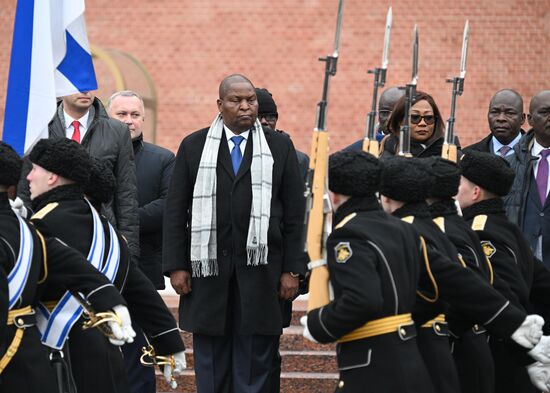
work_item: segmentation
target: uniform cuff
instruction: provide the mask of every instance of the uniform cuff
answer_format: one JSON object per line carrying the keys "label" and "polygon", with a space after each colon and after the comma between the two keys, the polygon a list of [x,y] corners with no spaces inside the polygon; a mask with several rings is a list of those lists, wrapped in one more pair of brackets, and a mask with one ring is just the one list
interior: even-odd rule
{"label": "uniform cuff", "polygon": [[322,319],[323,317],[323,311],[324,307],[309,311],[307,317],[307,325],[310,333],[314,339],[320,343],[328,343],[336,341],[337,339],[326,327],[326,326]]}

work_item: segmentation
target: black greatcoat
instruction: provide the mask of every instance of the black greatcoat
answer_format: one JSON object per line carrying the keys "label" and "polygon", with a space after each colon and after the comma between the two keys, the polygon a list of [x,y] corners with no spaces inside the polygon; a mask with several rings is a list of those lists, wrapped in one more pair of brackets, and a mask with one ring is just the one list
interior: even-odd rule
{"label": "black greatcoat", "polygon": [[[370,321],[394,315],[412,313],[418,281],[420,248],[419,238],[411,226],[383,212],[375,197],[365,198],[352,198],[340,206],[334,218],[336,225],[327,242],[327,255],[330,278],[334,291],[334,300],[322,307],[308,312],[308,327],[313,337],[320,342],[333,342]],[[414,325],[403,326],[404,335],[397,328],[395,332],[367,338],[339,343],[337,347],[337,357],[342,387],[337,392],[355,393],[364,392],[366,388],[374,392],[434,392],[430,378],[416,344]],[[349,247],[348,260],[338,259],[337,253],[340,247]]]}
{"label": "black greatcoat", "polygon": [[[495,384],[494,365],[486,331],[479,325],[474,325],[458,313],[454,313],[452,309],[447,317],[452,338],[453,354],[456,363],[462,391],[464,393],[476,393],[493,392]],[[484,253],[477,235],[457,212],[455,201],[451,199],[436,202],[429,207],[434,221],[447,236],[456,248],[466,266],[479,274],[483,279],[491,284],[509,300],[512,293],[507,283],[495,276],[490,263]]]}
{"label": "black greatcoat", "polygon": [[[418,298],[413,315],[417,327],[439,314],[447,312],[450,306],[473,323],[483,324],[488,330],[500,337],[509,337],[522,323],[526,315],[512,305],[477,274],[463,267],[459,262],[456,248],[432,220],[426,203],[406,204],[392,214],[412,224],[426,242],[428,259],[425,264],[421,264],[419,291],[423,296]],[[434,326],[427,328],[419,328],[418,337],[418,344],[437,392],[441,393],[461,391],[454,362],[451,356],[446,326],[439,326],[439,330]]]}
{"label": "black greatcoat", "polygon": [[[115,287],[109,284],[108,280],[75,251],[53,238],[45,237],[45,249],[33,226],[29,225],[33,239],[33,258],[30,273],[22,296],[13,309],[19,309],[29,305],[34,307],[39,300],[45,300],[44,294],[53,289],[66,291],[79,292],[85,295],[93,292],[87,299],[97,312],[110,310],[113,306],[125,303]],[[51,393],[57,391],[56,377],[50,365],[48,349],[40,343],[40,333],[35,325],[25,329],[22,341],[16,354],[0,376],[0,392],[11,393],[15,391],[19,393]],[[13,267],[19,247],[20,239],[19,222],[12,211],[5,193],[0,193],[0,272],[2,300],[6,300],[1,311],[5,322],[7,318],[7,276]],[[16,330],[14,325],[7,326],[3,322],[4,333],[0,339],[0,358],[4,354],[14,337]]]}
{"label": "black greatcoat", "polygon": [[[283,271],[305,274],[306,267],[302,257],[301,240],[303,224],[303,183],[293,145],[289,137],[264,127],[264,134],[274,159],[270,222],[268,232],[268,265],[247,267],[246,244],[252,198],[250,169],[252,158],[252,132],[247,142],[243,159],[236,177],[233,172],[226,136],[222,136],[218,154],[216,202],[219,275],[214,277],[192,277],[192,292],[180,298],[180,328],[190,332],[209,335],[224,335],[227,307],[230,296],[229,287],[230,279],[234,275],[238,285],[240,296],[232,301],[239,302],[242,318],[235,334],[279,335],[282,331],[282,319],[278,293],[279,280]],[[193,191],[208,127],[191,134],[182,141],[178,151],[165,211],[163,241],[163,270],[168,276],[171,271],[184,270],[191,272],[190,253],[190,232],[191,214],[201,214],[192,210]]]}
{"label": "black greatcoat", "polygon": [[[130,260],[129,250],[123,237],[117,233],[121,247],[120,266],[114,284],[121,292],[128,305],[131,317],[145,332],[158,355],[166,355],[185,350],[175,320],[151,282]],[[128,391],[123,360],[119,349],[110,344],[108,340],[96,331],[82,331],[78,329],[71,329],[69,344],[72,370],[79,393],[88,392],[124,392]],[[92,242],[93,220],[90,209],[77,186],[70,185],[58,187],[42,195],[34,201],[38,211],[33,218],[35,225],[47,233],[54,235],[85,256],[88,254]],[[50,301],[59,300],[62,295],[61,289],[53,289],[44,295]],[[90,372],[90,359],[102,359],[95,364],[95,372]],[[101,217],[105,232],[108,233],[107,220]],[[111,245],[106,240],[106,250]]]}
{"label": "black greatcoat", "polygon": [[164,289],[165,285],[162,270],[162,225],[166,198],[175,161],[174,154],[168,150],[150,143],[144,142],[142,135],[132,142],[134,149],[137,181],[140,247],[139,267],[153,283],[157,289]]}
{"label": "black greatcoat", "polygon": [[[477,203],[463,210],[464,217],[478,235],[485,252],[489,258],[496,274],[508,283],[515,296],[510,299],[518,307],[528,312],[534,312],[534,304],[546,310],[550,307],[550,272],[543,263],[534,257],[528,242],[517,225],[508,220],[505,213],[503,202],[500,198],[494,198]],[[496,379],[496,392],[529,392],[533,389],[524,366],[534,361],[526,354],[525,349],[514,344],[492,339],[490,343],[495,363]]]}

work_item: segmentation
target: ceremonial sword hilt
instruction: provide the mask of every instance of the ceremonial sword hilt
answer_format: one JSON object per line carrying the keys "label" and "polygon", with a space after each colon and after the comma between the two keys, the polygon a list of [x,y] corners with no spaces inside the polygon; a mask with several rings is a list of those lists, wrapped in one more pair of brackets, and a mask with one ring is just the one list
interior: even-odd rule
{"label": "ceremonial sword hilt", "polygon": [[166,356],[156,355],[154,348],[150,343],[147,347],[142,347],[142,354],[140,357],[140,363],[144,366],[148,367],[161,366],[171,366],[170,384],[173,385],[177,382],[176,381],[173,373],[176,366],[176,362],[173,355]]}

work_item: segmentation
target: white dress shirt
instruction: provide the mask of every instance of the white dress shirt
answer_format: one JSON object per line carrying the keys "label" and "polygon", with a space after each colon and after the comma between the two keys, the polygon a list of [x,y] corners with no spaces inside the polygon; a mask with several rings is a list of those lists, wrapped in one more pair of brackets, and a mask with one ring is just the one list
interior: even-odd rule
{"label": "white dress shirt", "polygon": [[501,155],[499,151],[503,146],[507,146],[511,149],[507,152],[506,156],[508,156],[514,154],[513,147],[518,143],[522,136],[521,132],[507,145],[502,144],[498,139],[493,136],[491,140],[494,154],[499,155]]}
{"label": "white dress shirt", "polygon": [[64,111],[63,111],[65,122],[65,134],[67,138],[72,139],[73,134],[74,132],[74,128],[72,124],[75,120],[79,121],[80,125],[79,129],[80,131],[80,141],[83,140],[88,128],[89,111],[83,116],[79,119],[74,119]]}
{"label": "white dress shirt", "polygon": [[[234,142],[230,139],[234,136],[238,136],[228,128],[227,125],[224,125],[225,133],[227,139],[230,155],[235,145]],[[241,154],[244,158],[244,154],[250,130],[248,130],[237,135],[241,135],[244,139],[240,144],[239,146],[241,151]]]}

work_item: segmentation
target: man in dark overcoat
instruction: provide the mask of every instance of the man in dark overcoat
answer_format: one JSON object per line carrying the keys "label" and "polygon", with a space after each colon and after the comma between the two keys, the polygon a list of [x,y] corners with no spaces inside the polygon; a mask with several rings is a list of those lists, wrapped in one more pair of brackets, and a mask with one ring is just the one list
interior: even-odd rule
{"label": "man in dark overcoat", "polygon": [[221,81],[217,103],[219,112],[212,125],[187,136],[180,145],[166,204],[164,226],[163,270],[170,277],[172,286],[181,295],[179,312],[181,328],[193,333],[193,339],[197,392],[270,392],[269,377],[279,337],[282,332],[282,318],[279,298],[291,299],[298,291],[299,275],[305,273],[306,266],[300,258],[303,217],[303,184],[293,144],[287,136],[262,126],[257,119],[258,104],[254,85],[243,75],[232,75]]}

